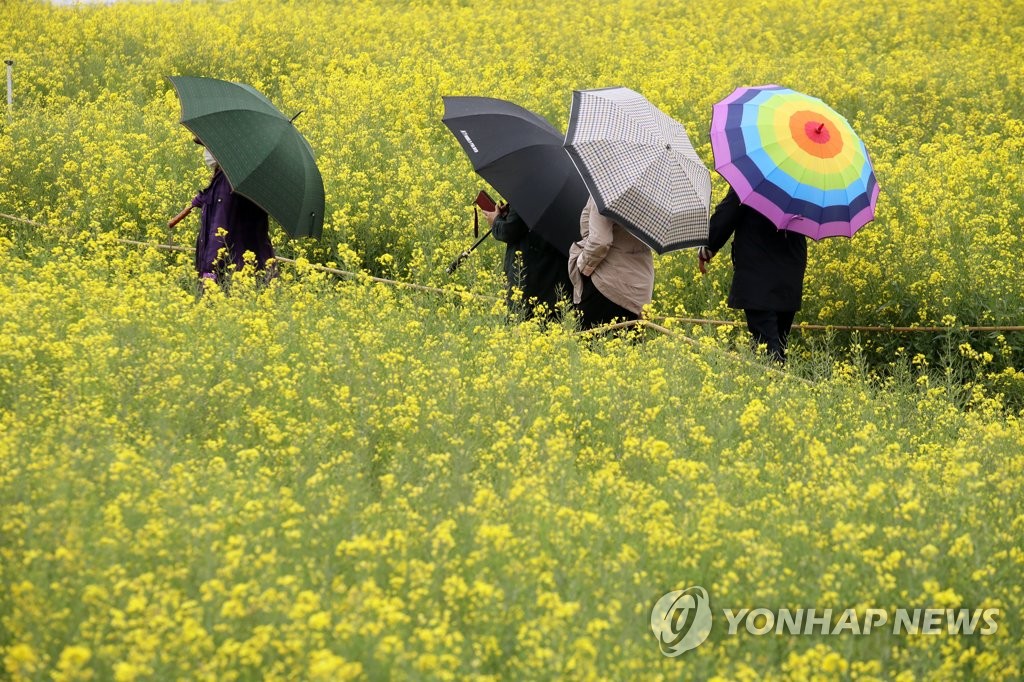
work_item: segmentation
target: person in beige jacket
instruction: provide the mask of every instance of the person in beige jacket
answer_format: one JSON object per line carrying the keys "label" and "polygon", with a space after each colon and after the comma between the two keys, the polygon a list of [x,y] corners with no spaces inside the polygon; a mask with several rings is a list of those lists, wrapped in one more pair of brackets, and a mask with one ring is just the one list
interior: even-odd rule
{"label": "person in beige jacket", "polygon": [[580,315],[582,328],[587,329],[608,323],[616,319],[634,320],[640,319],[643,307],[652,300],[654,279],[653,254],[650,248],[619,224],[599,213],[594,198],[590,197],[581,214],[580,221],[581,239],[570,246],[569,261],[569,276],[573,286],[573,303]]}

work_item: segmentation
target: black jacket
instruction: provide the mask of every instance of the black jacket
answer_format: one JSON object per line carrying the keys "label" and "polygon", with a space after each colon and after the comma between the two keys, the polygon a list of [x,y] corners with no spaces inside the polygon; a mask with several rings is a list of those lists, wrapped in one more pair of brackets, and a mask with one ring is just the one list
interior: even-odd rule
{"label": "black jacket", "polygon": [[529,303],[528,308],[544,302],[552,312],[558,300],[567,297],[573,288],[568,276],[568,258],[537,233],[531,231],[514,209],[509,207],[507,213],[496,218],[493,225],[493,236],[506,244],[504,267],[508,288],[517,287],[523,291],[523,301]]}
{"label": "black jacket", "polygon": [[733,235],[732,258],[734,272],[728,303],[731,308],[782,311],[795,311],[801,308],[803,281],[807,259],[806,238],[799,233],[777,229],[771,221],[749,206],[741,204],[735,191],[730,189],[725,198],[719,203],[710,219],[709,250],[718,253]]}

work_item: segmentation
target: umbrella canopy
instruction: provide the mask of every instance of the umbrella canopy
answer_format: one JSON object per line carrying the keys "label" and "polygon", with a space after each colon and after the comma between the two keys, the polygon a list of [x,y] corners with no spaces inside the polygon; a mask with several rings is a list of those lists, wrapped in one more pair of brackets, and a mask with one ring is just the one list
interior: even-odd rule
{"label": "umbrella canopy", "polygon": [[202,77],[172,76],[171,80],[181,103],[181,121],[210,151],[218,161],[234,191],[248,198],[274,217],[291,237],[319,237],[322,233],[325,201],[323,181],[310,146],[288,118],[263,96],[249,85]]}
{"label": "umbrella canopy", "polygon": [[594,199],[599,211],[619,223],[659,253],[707,243],[711,188],[710,172],[695,152],[683,126],[661,111],[640,94],[623,86],[574,92],[565,146]]}
{"label": "umbrella canopy", "polygon": [[879,189],[866,148],[844,117],[818,99],[775,84],[756,87],[740,87],[713,107],[711,139],[716,169],[736,191],[741,201],[769,218],[778,228],[792,230],[816,239],[834,236],[851,236],[874,217]]}
{"label": "umbrella canopy", "polygon": [[515,209],[529,227],[567,256],[570,244],[579,239],[580,214],[587,201],[587,189],[562,148],[562,134],[544,118],[511,102],[487,97],[443,97],[444,111],[442,119],[472,162],[474,170],[497,190]]}

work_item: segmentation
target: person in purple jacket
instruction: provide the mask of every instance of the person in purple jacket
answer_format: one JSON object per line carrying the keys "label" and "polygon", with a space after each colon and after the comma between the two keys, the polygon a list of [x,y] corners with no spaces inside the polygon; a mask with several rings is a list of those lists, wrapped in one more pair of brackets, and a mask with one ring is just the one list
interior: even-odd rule
{"label": "person in purple jacket", "polygon": [[[195,255],[195,265],[200,278],[204,280],[218,280],[232,263],[237,270],[244,266],[244,254],[248,251],[254,253],[257,270],[263,270],[275,255],[269,235],[268,215],[264,210],[245,197],[233,191],[225,174],[209,150],[204,147],[204,159],[213,172],[209,185],[194,197],[190,206],[169,222],[171,228],[197,206],[201,211],[200,227],[197,236]],[[203,144],[195,137],[196,144]]]}

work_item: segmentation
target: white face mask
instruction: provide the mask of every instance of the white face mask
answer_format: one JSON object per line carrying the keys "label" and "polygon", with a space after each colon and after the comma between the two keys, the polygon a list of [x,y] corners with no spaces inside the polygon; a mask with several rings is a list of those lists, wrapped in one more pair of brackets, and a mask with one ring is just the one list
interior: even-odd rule
{"label": "white face mask", "polygon": [[218,163],[212,154],[208,149],[204,147],[203,155],[206,165],[211,168],[215,167]]}

